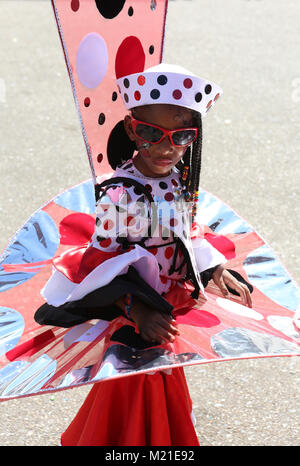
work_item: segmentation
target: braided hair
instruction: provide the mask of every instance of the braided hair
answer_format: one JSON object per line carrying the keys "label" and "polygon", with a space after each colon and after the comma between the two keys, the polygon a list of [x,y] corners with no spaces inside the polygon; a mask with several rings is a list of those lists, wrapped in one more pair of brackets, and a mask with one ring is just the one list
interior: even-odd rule
{"label": "braided hair", "polygon": [[192,215],[191,220],[193,222],[197,212],[197,206],[199,191],[200,176],[202,156],[202,121],[201,114],[195,111],[193,115],[194,126],[198,128],[198,133],[197,138],[191,146],[189,146],[181,161],[175,166],[180,172],[180,178],[184,193],[185,202],[191,202],[191,210]]}
{"label": "braided hair", "polygon": [[[198,133],[197,138],[192,145],[188,147],[181,161],[176,166],[180,173],[180,180],[183,188],[185,201],[191,203],[189,205],[191,209],[191,220],[193,222],[197,212],[198,193],[199,187],[201,166],[202,144],[202,123],[201,114],[197,112],[193,112],[193,125],[198,128]],[[114,170],[123,164],[132,157],[134,153],[137,149],[135,143],[129,139],[124,127],[124,122],[122,119],[116,126],[112,132],[109,139],[107,149],[108,160],[111,166]]]}

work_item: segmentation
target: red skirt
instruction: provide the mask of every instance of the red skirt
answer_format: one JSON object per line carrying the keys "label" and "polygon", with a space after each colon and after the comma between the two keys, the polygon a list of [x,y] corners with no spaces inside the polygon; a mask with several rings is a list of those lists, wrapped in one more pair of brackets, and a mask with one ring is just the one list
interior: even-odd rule
{"label": "red skirt", "polygon": [[183,369],[183,367],[172,369],[171,376],[159,371],[152,375],[142,374],[100,382],[94,385],[73,421],[62,435],[61,440],[62,446],[200,446],[197,437],[191,417],[192,404]]}

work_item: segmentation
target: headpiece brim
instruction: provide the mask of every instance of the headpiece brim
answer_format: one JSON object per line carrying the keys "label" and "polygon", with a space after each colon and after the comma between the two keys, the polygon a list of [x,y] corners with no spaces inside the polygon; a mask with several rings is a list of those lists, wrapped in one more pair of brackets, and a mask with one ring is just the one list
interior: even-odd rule
{"label": "headpiece brim", "polygon": [[140,106],[158,104],[170,104],[185,107],[200,113],[203,117],[207,114],[208,110],[212,107],[223,92],[221,88],[216,84],[204,78],[198,77],[191,72],[179,66],[161,63],[162,64],[149,68],[143,72],[129,75],[118,79],[117,82],[124,104],[127,110]]}

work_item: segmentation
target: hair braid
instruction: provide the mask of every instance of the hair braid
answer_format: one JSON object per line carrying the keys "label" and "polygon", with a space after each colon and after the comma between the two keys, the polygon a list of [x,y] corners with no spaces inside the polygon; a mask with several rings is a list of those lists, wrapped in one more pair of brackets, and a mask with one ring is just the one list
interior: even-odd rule
{"label": "hair braid", "polygon": [[198,128],[198,134],[197,138],[191,147],[188,148],[181,162],[176,166],[180,170],[181,176],[181,182],[184,192],[185,197],[185,201],[191,202],[192,222],[193,222],[197,212],[198,193],[200,180],[201,163],[202,149],[202,121],[200,113],[195,113],[194,118],[194,123]]}
{"label": "hair braid", "polygon": [[202,153],[202,121],[201,116],[199,113],[196,118],[196,122],[198,129],[198,136],[193,148],[192,157],[191,169],[192,173],[191,190],[193,197],[193,209],[192,220],[193,222],[197,212],[197,208],[199,192],[200,176],[201,171]]}

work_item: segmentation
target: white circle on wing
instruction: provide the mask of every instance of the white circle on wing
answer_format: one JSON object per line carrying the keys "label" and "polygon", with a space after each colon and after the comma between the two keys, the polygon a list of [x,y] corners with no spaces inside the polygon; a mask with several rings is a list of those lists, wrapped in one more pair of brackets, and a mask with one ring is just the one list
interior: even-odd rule
{"label": "white circle on wing", "polygon": [[260,320],[264,319],[264,316],[258,312],[241,304],[235,302],[228,299],[222,298],[217,298],[216,301],[219,306],[225,310],[235,314],[254,319],[255,320]]}

